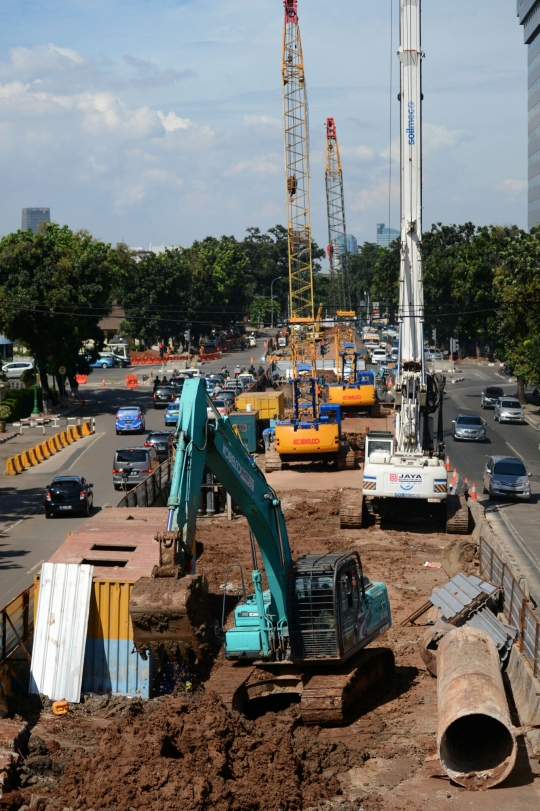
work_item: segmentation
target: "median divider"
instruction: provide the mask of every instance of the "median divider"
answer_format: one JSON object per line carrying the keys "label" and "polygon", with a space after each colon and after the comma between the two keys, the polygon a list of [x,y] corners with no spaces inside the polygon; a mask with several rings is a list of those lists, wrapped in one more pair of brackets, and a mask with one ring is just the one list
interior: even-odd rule
{"label": "median divider", "polygon": [[65,430],[54,435],[31,448],[6,459],[5,475],[18,475],[31,467],[36,466],[50,457],[54,454],[78,440],[95,433],[95,420],[85,420],[81,425],[71,426]]}

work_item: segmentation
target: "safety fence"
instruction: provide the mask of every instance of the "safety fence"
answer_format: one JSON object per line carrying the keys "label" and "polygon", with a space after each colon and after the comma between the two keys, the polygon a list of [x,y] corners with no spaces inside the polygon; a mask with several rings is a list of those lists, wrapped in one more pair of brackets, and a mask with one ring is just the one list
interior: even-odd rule
{"label": "safety fence", "polygon": [[16,597],[10,603],[0,610],[0,664],[20,647],[24,650],[25,658],[29,657],[28,643],[33,631],[34,615],[34,586],[32,585]]}
{"label": "safety fence", "polygon": [[481,536],[479,540],[480,546],[480,576],[494,584],[504,589],[503,610],[510,624],[518,629],[520,650],[531,666],[536,677],[540,672],[540,620],[534,611],[530,601],[518,581],[513,575],[509,565],[505,563],[489,543]]}
{"label": "safety fence", "polygon": [[170,457],[162,463],[144,480],[132,489],[126,491],[124,495],[117,505],[118,508],[133,507],[141,507],[166,506],[166,504],[173,472],[173,462],[172,457]]}
{"label": "safety fence", "polygon": [[80,425],[72,426],[63,431],[56,434],[36,445],[34,447],[19,454],[9,457],[6,462],[5,475],[17,475],[32,467],[37,465],[49,458],[54,454],[78,440],[95,433],[95,426],[93,420],[86,420]]}

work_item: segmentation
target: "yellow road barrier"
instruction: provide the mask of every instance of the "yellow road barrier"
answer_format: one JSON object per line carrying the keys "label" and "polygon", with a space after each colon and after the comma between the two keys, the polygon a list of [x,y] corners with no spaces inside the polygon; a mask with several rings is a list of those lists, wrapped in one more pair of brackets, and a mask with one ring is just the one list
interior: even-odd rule
{"label": "yellow road barrier", "polygon": [[42,462],[45,458],[42,450],[41,445],[36,445],[33,450],[38,462]]}
{"label": "yellow road barrier", "polygon": [[14,457],[9,457],[6,461],[5,474],[8,475],[17,475],[18,472],[15,466],[14,461]]}
{"label": "yellow road barrier", "polygon": [[60,434],[55,434],[52,439],[53,439],[56,450],[59,451],[64,447],[61,442],[60,438]]}
{"label": "yellow road barrier", "polygon": [[43,455],[45,459],[49,458],[51,456],[51,452],[48,446],[48,445],[47,441],[43,441],[40,446]]}
{"label": "yellow road barrier", "polygon": [[50,455],[52,455],[56,453],[58,449],[55,442],[55,437],[53,436],[47,440],[46,441],[47,446],[49,450]]}
{"label": "yellow road barrier", "polygon": [[30,458],[29,453],[29,451],[23,451],[21,455],[20,454],[22,462],[22,463],[25,468],[30,468],[34,464]]}
{"label": "yellow road barrier", "polygon": [[39,460],[36,454],[36,450],[37,449],[33,448],[28,451],[28,455],[32,465],[37,466],[41,460]]}

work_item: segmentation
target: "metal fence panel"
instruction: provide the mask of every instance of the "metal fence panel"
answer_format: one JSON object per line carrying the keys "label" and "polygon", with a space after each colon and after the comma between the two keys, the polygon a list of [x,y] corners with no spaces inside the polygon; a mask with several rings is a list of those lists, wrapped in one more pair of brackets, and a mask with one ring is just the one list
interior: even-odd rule
{"label": "metal fence panel", "polygon": [[540,672],[540,619],[535,613],[526,595],[517,580],[513,575],[509,567],[500,557],[485,539],[480,537],[480,575],[495,584],[504,587],[503,610],[510,624],[518,628],[521,649],[532,668],[535,676]]}
{"label": "metal fence panel", "polygon": [[20,646],[24,647],[26,642],[33,632],[34,618],[34,585],[26,589],[0,611],[0,663]]}
{"label": "metal fence panel", "polygon": [[148,507],[155,506],[162,496],[168,492],[168,487],[172,478],[173,458],[169,458],[160,465],[143,481],[131,490],[127,491],[116,506],[121,508],[130,507]]}

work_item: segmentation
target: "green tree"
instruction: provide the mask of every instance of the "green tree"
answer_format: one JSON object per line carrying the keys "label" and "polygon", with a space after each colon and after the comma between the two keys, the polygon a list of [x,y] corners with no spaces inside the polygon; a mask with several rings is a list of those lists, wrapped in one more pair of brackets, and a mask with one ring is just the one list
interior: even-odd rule
{"label": "green tree", "polygon": [[119,245],[116,249],[95,239],[86,231],[74,233],[67,226],[49,225],[37,234],[19,231],[0,239],[0,328],[11,340],[24,342],[35,359],[43,388],[45,409],[51,406],[47,372],[57,373],[60,366],[65,366],[71,381],[77,371],[88,371],[88,366],[80,352],[86,340],[93,339],[98,349],[102,346],[104,336],[97,323],[110,311],[111,294],[131,265],[131,257],[126,246]]}

